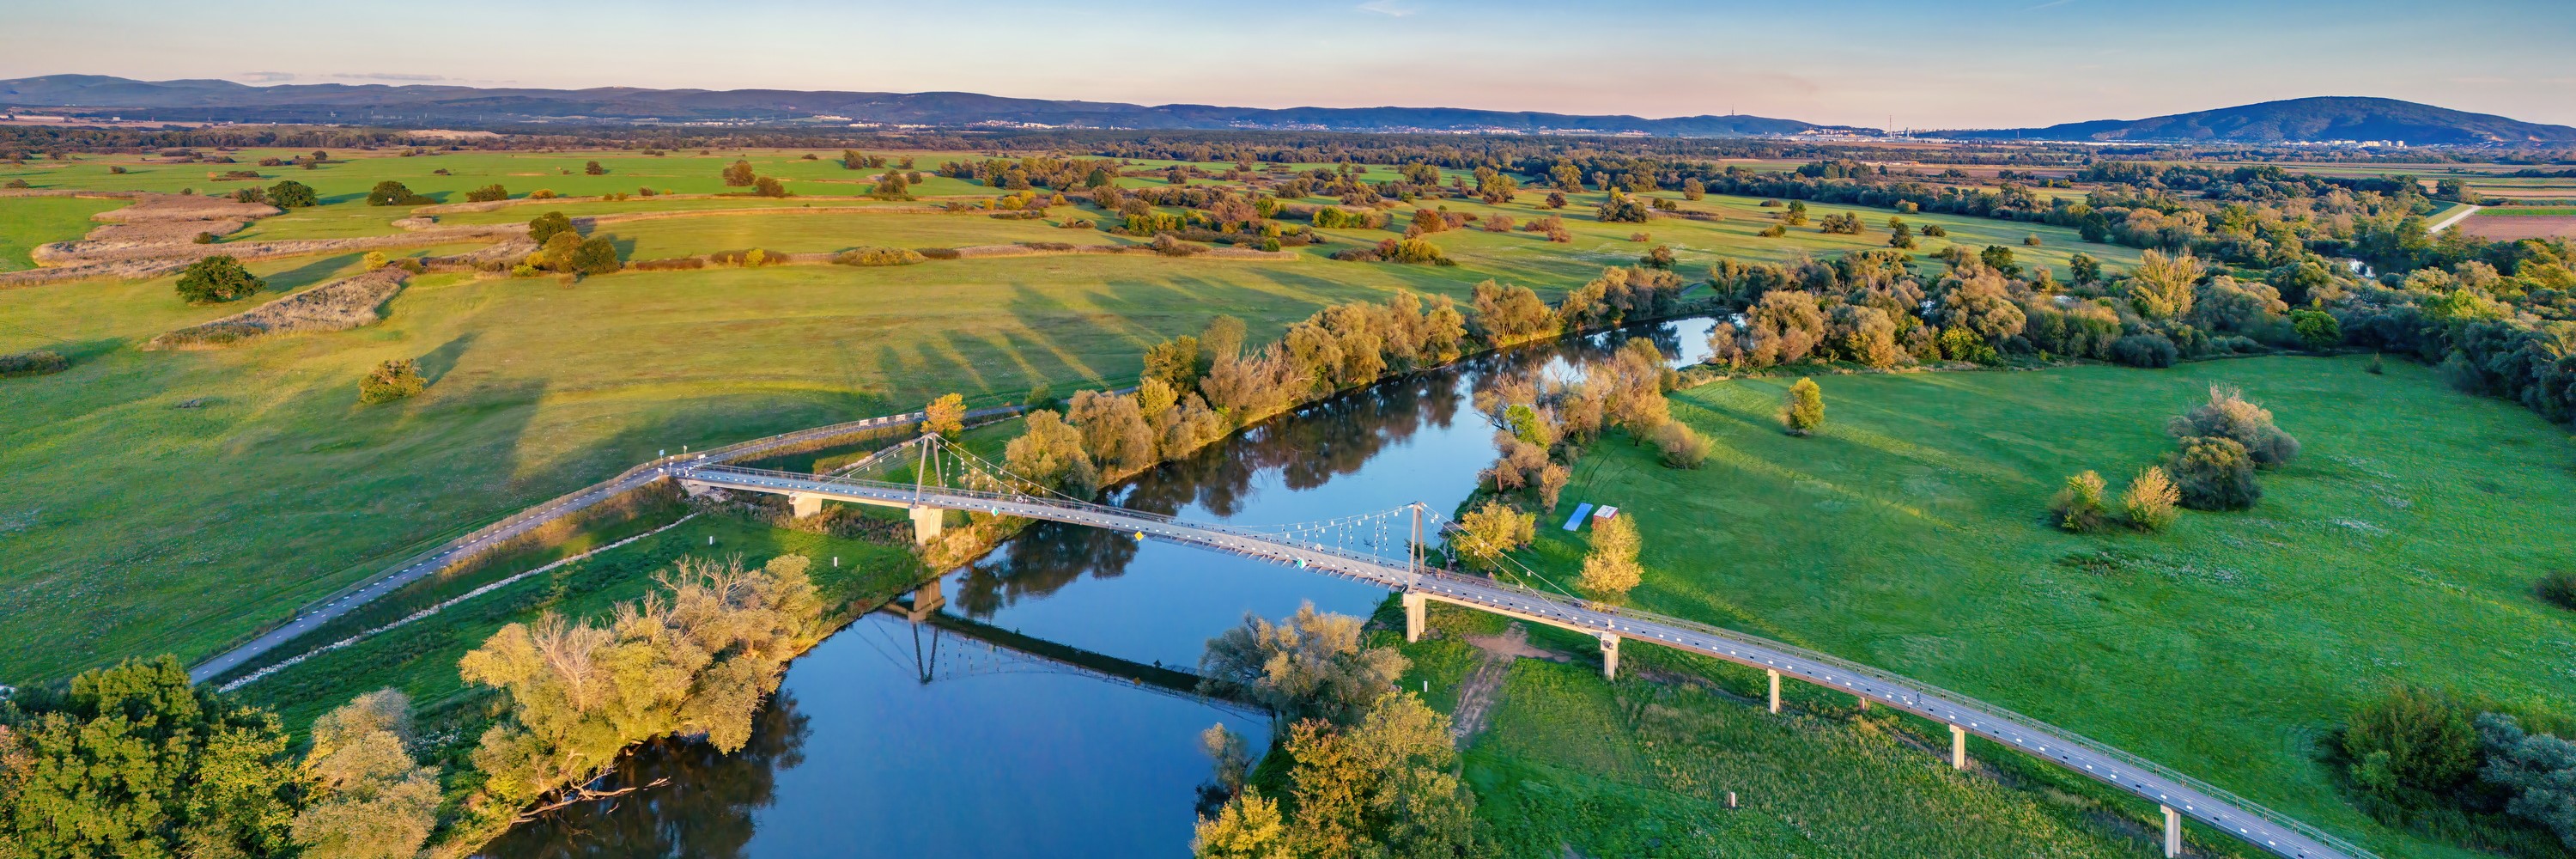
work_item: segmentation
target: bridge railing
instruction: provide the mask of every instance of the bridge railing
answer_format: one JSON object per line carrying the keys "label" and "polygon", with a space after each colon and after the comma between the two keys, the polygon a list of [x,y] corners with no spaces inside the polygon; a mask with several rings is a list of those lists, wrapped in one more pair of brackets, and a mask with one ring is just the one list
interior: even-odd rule
{"label": "bridge railing", "polygon": [[[2297,819],[2254,802],[2232,792],[2067,729],[1970,696],[1811,649],[1700,622],[1626,608],[1597,607],[1601,613],[1683,629],[1690,632],[1754,648],[1766,649],[1826,665],[1850,675],[1971,709],[2049,733],[2064,742],[2128,766],[2183,785],[2244,812],[2358,859],[2377,859],[2376,854]],[[1514,590],[1539,599],[1561,601],[1564,597],[1516,583],[1427,570],[1422,575],[1463,583]]]}

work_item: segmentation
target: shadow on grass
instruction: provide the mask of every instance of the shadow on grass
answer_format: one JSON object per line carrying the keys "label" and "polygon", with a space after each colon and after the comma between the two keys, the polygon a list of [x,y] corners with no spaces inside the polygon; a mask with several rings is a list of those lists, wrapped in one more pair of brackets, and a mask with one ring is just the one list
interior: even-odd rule
{"label": "shadow on grass", "polygon": [[470,348],[480,334],[473,332],[467,332],[449,340],[418,359],[420,370],[428,383],[435,384],[454,368],[463,354]]}

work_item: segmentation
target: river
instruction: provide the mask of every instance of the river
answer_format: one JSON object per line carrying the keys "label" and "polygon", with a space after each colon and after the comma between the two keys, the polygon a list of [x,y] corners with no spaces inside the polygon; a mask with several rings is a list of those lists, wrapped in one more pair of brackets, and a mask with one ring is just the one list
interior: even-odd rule
{"label": "river", "polygon": [[[1218,722],[1266,746],[1268,721],[1257,714],[987,643],[949,623],[916,624],[882,612],[855,621],[794,662],[743,752],[724,756],[701,744],[671,740],[643,750],[616,778],[670,784],[568,809],[519,827],[484,849],[492,857],[754,857],[865,856],[1087,857],[1186,856],[1200,791],[1213,775],[1197,735]],[[1110,489],[1107,502],[1201,521],[1261,525],[1317,521],[1420,503],[1445,514],[1466,498],[1492,457],[1490,424],[1470,406],[1476,382],[1494,372],[1566,372],[1642,335],[1682,363],[1702,358],[1711,320],[1694,319],[1647,326],[1475,359],[1440,371],[1397,379],[1302,409]],[[1192,668],[1207,640],[1252,613],[1282,617],[1307,601],[1326,611],[1366,615],[1388,596],[1381,588],[1228,555],[1073,526],[1041,523],[941,582],[947,614],[1119,662]]]}

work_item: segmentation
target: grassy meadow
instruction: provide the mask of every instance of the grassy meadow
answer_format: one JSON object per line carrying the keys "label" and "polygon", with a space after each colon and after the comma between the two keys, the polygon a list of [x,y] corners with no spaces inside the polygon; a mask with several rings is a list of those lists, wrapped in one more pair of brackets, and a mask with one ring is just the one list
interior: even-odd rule
{"label": "grassy meadow", "polygon": [[[2454,392],[2412,363],[2389,361],[2385,376],[2364,372],[2365,358],[2276,357],[2194,363],[2163,371],[2093,366],[2036,371],[1821,376],[1829,427],[1811,439],[1783,435],[1775,418],[1788,378],[1725,381],[1673,394],[1673,415],[1713,438],[1717,452],[1701,471],[1671,471],[1621,438],[1597,445],[1577,464],[1565,501],[1618,505],[1646,535],[1646,579],[1632,603],[1816,648],[1972,694],[2132,751],[2400,857],[2473,855],[2373,823],[2344,800],[2323,757],[2330,734],[2357,705],[2399,682],[2438,686],[2549,719],[2576,717],[2576,675],[2563,669],[2576,636],[2576,618],[2535,598],[2531,584],[2544,571],[2576,566],[2576,515],[2556,500],[2576,497],[2576,454],[2565,433],[2510,403]],[[2168,534],[2069,535],[2047,524],[2044,505],[2067,475],[2093,468],[2117,486],[2173,446],[2160,424],[2200,400],[2211,383],[2239,385],[2306,445],[2298,462],[2260,477],[2266,495],[2250,512],[2188,513]],[[1530,555],[1570,580],[1587,538],[1544,526]]]}
{"label": "grassy meadow", "polygon": [[33,267],[31,251],[42,244],[79,238],[99,223],[90,220],[91,215],[123,206],[124,202],[115,200],[40,197],[0,200],[0,272],[20,270]]}

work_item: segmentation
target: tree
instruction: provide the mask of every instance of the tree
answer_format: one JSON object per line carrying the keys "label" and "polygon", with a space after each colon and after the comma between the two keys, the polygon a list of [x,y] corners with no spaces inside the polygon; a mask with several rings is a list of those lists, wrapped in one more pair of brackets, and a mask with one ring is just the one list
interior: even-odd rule
{"label": "tree", "polygon": [[469,202],[493,202],[507,200],[510,194],[503,185],[496,183],[467,191],[464,198]]}
{"label": "tree", "polygon": [[1584,590],[1604,598],[1614,600],[1622,599],[1641,582],[1642,572],[1638,559],[1641,547],[1641,538],[1631,515],[1621,515],[1596,523],[1592,530],[1591,546],[1582,564],[1580,584]]}
{"label": "tree", "polygon": [[1135,399],[1104,391],[1087,390],[1077,392],[1070,403],[1066,419],[1080,430],[1085,451],[1104,473],[1113,477],[1143,469],[1159,461],[1155,437]]}
{"label": "tree", "polygon": [[315,206],[319,204],[317,193],[311,187],[292,180],[283,180],[269,187],[265,193],[268,203],[281,209],[289,209]]}
{"label": "tree", "polygon": [[1705,192],[1704,182],[1696,178],[1684,179],[1682,186],[1682,192],[1685,200],[1698,201],[1703,199]]}
{"label": "tree", "polygon": [[2072,281],[2077,284],[2087,284],[2100,280],[2102,273],[2100,262],[2091,256],[2079,252],[2070,256],[2069,263]]}
{"label": "tree", "polygon": [[1308,601],[1293,615],[1279,624],[1247,612],[1241,624],[1208,641],[1200,662],[1202,690],[1219,694],[1230,686],[1247,691],[1283,721],[1313,718],[1339,722],[1355,721],[1411,664],[1392,647],[1365,647],[1362,635],[1366,622],[1359,617],[1320,612]]}
{"label": "tree", "polygon": [[554,236],[560,233],[577,232],[569,217],[560,212],[551,211],[535,217],[528,223],[530,240],[542,247]]}
{"label": "tree", "polygon": [[265,280],[252,275],[235,257],[227,255],[213,255],[198,259],[190,264],[175,285],[178,296],[192,304],[207,304],[233,301],[256,293],[265,288]]}
{"label": "tree", "polygon": [[366,199],[366,203],[371,206],[420,205],[432,202],[429,198],[414,193],[401,182],[389,179],[378,182],[371,190]]}
{"label": "tree", "polygon": [[1252,761],[1244,737],[1218,722],[1201,733],[1201,749],[1211,759],[1213,774],[1219,788],[1229,797],[1242,791]]}
{"label": "tree", "polygon": [[584,170],[586,175],[598,176],[599,175],[605,175],[608,171],[596,160],[590,160],[586,162]]}
{"label": "tree", "polygon": [[2469,709],[2437,691],[2400,685],[2355,711],[2340,739],[2350,774],[2361,788],[2409,807],[2419,807],[2466,784],[2477,772],[2479,741]]}
{"label": "tree", "polygon": [[2168,257],[2157,250],[2142,251],[2141,262],[2126,281],[2126,292],[2137,314],[2152,320],[2188,316],[2194,300],[2194,287],[2203,273],[2201,263],[2193,256]]}
{"label": "tree", "polygon": [[1781,223],[1790,226],[1802,226],[1808,223],[1809,210],[1804,201],[1798,200],[1793,200],[1788,203],[1784,214],[1781,219]]}
{"label": "tree", "polygon": [[2526,734],[2513,716],[2497,713],[2480,714],[2475,722],[2488,762],[2481,773],[2484,781],[2505,788],[2514,795],[2505,808],[2507,813],[2530,820],[2551,829],[2567,847],[2576,848],[2576,744],[2548,734]]}
{"label": "tree", "polygon": [[415,359],[386,360],[360,381],[360,403],[365,404],[376,404],[414,396],[424,390],[426,382],[420,374]]}
{"label": "tree", "polygon": [[2222,437],[2189,437],[2181,439],[2180,451],[2168,455],[2164,468],[2175,477],[2182,506],[2203,510],[2228,510],[2249,508],[2260,498],[2261,490],[2255,479],[2255,464],[2243,446],[2231,439]]}
{"label": "tree", "polygon": [[1045,487],[1077,497],[1088,497],[1098,488],[1098,472],[1084,449],[1081,430],[1063,422],[1057,411],[1042,409],[1026,413],[1023,434],[1006,445],[1005,466],[1010,472]]}
{"label": "tree", "polygon": [[1497,501],[1487,501],[1484,505],[1461,516],[1451,546],[1478,566],[1492,568],[1509,552],[1527,544],[1534,538],[1535,514],[1522,512]]}
{"label": "tree", "polygon": [[2176,517],[2175,508],[2180,499],[2178,490],[2162,468],[2151,466],[2142,470],[2122,495],[2123,515],[2132,526],[2148,532],[2158,532],[2170,527]]}
{"label": "tree", "polygon": [[2088,470],[2067,478],[2065,485],[2053,499],[2050,506],[2052,518],[2061,529],[2077,533],[2088,533],[2099,530],[2104,523],[2106,510],[2103,500],[2105,483],[2097,472]]}
{"label": "tree", "polygon": [[748,160],[739,160],[721,170],[721,177],[724,185],[728,187],[751,187],[755,180],[755,172]]}
{"label": "tree", "polygon": [[[1686,424],[1672,420],[1656,428],[1652,433],[1662,464],[1668,467],[1684,469],[1695,469],[1702,466],[1713,449],[1713,443]],[[1550,504],[1552,510],[1553,502],[1551,497]]]}
{"label": "tree", "polygon": [[756,178],[754,183],[756,196],[771,198],[782,198],[792,196],[785,188],[781,181],[773,177],[762,176]]}
{"label": "tree", "polygon": [[1907,249],[1914,249],[1917,245],[1911,226],[1897,217],[1892,217],[1887,221],[1892,235],[1888,243],[1892,248]]}
{"label": "tree", "polygon": [[1220,808],[1215,816],[1202,818],[1196,823],[1192,845],[1194,859],[1296,859],[1289,831],[1276,803],[1255,793],[1239,794]]}
{"label": "tree", "polygon": [[558,272],[570,272],[583,240],[577,233],[567,231],[554,234],[531,257],[531,264],[537,267]]}
{"label": "tree", "polygon": [[924,435],[937,435],[953,440],[964,431],[964,422],[967,411],[960,393],[947,393],[926,404],[921,430]]}
{"label": "tree", "polygon": [[1177,390],[1193,389],[1210,362],[1201,357],[1201,340],[1195,336],[1183,335],[1150,347],[1144,357],[1144,376],[1163,380]]}
{"label": "tree", "polygon": [[1292,726],[1284,746],[1295,763],[1289,776],[1293,784],[1295,841],[1307,856],[1377,856],[1451,859],[1478,854],[1473,795],[1459,779],[1449,719],[1408,694],[1390,693],[1380,698],[1357,724],[1343,729],[1313,719]]}
{"label": "tree", "polygon": [[1611,223],[1645,223],[1651,214],[1647,205],[1614,187],[1595,210],[1600,221]]}
{"label": "tree", "polygon": [[64,693],[23,692],[0,706],[11,717],[0,731],[0,849],[25,857],[248,856],[288,855],[293,802],[308,782],[287,753],[288,738],[274,714],[238,705],[210,689],[194,687],[176,658],[166,655],[150,661],[135,659],[75,676]]}
{"label": "tree", "polygon": [[902,172],[888,171],[878,183],[870,188],[869,195],[875,199],[895,201],[914,199],[909,190],[909,185]]}
{"label": "tree", "polygon": [[2231,386],[2212,384],[2206,403],[2168,421],[2167,432],[2177,438],[2208,436],[2223,437],[2236,441],[2259,468],[2277,468],[2295,460],[2301,450],[2300,441],[2275,426],[2271,412],[2243,398],[2240,390]]}
{"label": "tree", "polygon": [[569,265],[572,270],[585,275],[597,275],[611,273],[621,270],[623,266],[614,243],[608,237],[596,236],[579,242],[571,256]]}
{"label": "tree", "polygon": [[2331,314],[2321,311],[2300,309],[2290,311],[2289,315],[2294,329],[2304,346],[2313,351],[2322,351],[2338,345],[2343,341],[2343,333],[2339,321]]}
{"label": "tree", "polygon": [[1985,266],[2007,277],[2019,277],[2022,271],[2013,251],[2006,246],[1990,245],[1978,254],[1979,261]]}
{"label": "tree", "polygon": [[1821,428],[1825,420],[1825,407],[1820,388],[1812,379],[1802,377],[1793,384],[1786,394],[1781,418],[1791,435],[1806,436]]}
{"label": "tree", "polygon": [[387,688],[364,695],[316,720],[313,729],[313,744],[303,763],[316,789],[306,808],[294,818],[292,832],[306,859],[408,859],[415,856],[434,828],[440,798],[436,768],[419,766],[405,749],[413,741],[409,699],[401,693]]}
{"label": "tree", "polygon": [[1246,336],[1246,324],[1239,318],[1229,315],[1220,315],[1210,320],[1199,337],[1199,350],[1208,364],[1223,361],[1238,359]]}

